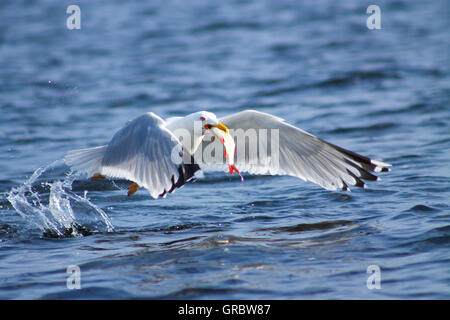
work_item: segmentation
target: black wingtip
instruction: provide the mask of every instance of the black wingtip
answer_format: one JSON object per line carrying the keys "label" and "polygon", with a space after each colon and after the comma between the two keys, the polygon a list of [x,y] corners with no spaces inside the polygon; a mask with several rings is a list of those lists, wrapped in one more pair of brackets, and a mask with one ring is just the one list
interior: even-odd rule
{"label": "black wingtip", "polygon": [[190,163],[182,163],[178,168],[178,178],[176,182],[174,176],[171,177],[171,180],[172,184],[169,190],[165,190],[158,196],[163,197],[167,195],[167,193],[171,193],[177,188],[179,188],[185,184],[185,183],[194,181],[195,179],[194,175],[197,171],[201,170],[199,166],[195,161],[193,157],[191,155]]}
{"label": "black wingtip", "polygon": [[350,191],[350,189],[347,184],[343,181],[342,180],[343,185],[341,189],[344,191]]}
{"label": "black wingtip", "polygon": [[352,172],[351,171],[347,169],[347,174],[348,174],[354,178],[356,182],[353,185],[357,187],[364,188],[365,188],[365,183]]}

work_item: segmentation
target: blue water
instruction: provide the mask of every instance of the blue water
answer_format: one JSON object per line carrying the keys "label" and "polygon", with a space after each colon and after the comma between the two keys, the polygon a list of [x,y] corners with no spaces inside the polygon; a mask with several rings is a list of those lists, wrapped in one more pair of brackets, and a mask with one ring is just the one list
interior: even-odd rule
{"label": "blue water", "polygon": [[[241,1],[75,1],[81,7],[81,30],[66,29],[66,9],[72,1],[0,1],[0,299],[77,298],[296,299],[450,299],[450,133],[449,6],[447,1],[380,1],[382,30],[368,30],[366,25],[368,1],[344,1],[253,0]],[[60,160],[68,150],[105,144],[125,122],[150,110],[164,118],[206,109],[221,116],[249,108],[272,113],[334,144],[393,164],[391,173],[381,174],[382,180],[350,193],[326,191],[313,184],[289,177],[245,177],[245,181],[220,173],[206,174],[204,179],[187,185],[165,199],[153,200],[144,189],[127,198],[127,181],[92,182],[75,177]],[[81,289],[67,289],[67,269],[71,264],[80,267]],[[369,290],[366,283],[370,264],[381,269],[381,288]]]}

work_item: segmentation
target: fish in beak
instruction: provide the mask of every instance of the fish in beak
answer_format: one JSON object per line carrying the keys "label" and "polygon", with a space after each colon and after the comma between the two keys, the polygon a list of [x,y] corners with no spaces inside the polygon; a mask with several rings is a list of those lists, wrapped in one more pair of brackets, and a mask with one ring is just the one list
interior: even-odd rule
{"label": "fish in beak", "polygon": [[225,154],[224,155],[228,162],[229,170],[231,176],[235,172],[241,176],[241,180],[243,181],[243,177],[241,175],[239,171],[234,164],[234,157],[236,149],[235,143],[233,137],[229,133],[228,129],[223,123],[218,122],[218,124],[205,124],[204,128],[211,131],[211,133],[221,141],[224,147]]}

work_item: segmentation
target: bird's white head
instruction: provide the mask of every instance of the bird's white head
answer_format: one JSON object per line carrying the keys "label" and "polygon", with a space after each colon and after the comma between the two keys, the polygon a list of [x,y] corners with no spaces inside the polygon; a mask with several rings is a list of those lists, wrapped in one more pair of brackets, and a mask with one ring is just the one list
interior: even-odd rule
{"label": "bird's white head", "polygon": [[203,129],[203,136],[205,132],[204,130],[209,130],[213,127],[215,127],[225,132],[228,132],[228,128],[226,126],[219,122],[215,114],[207,111],[202,111],[191,114],[194,118],[197,118],[201,121],[201,125]]}
{"label": "bird's white head", "polygon": [[179,133],[177,136],[176,132],[180,133],[179,129],[182,129],[181,132],[188,132],[191,138],[190,141],[190,146],[188,146],[187,139],[183,138],[181,142],[192,154],[197,149],[207,131],[214,127],[219,129],[225,132],[228,132],[228,128],[219,121],[214,113],[206,111],[199,111],[177,119],[168,123],[168,127],[177,137],[181,135]]}

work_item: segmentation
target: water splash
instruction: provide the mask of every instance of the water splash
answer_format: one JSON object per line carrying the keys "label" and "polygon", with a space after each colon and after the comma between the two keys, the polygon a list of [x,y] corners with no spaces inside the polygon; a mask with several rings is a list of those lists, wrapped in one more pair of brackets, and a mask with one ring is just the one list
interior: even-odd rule
{"label": "water splash", "polygon": [[[84,225],[94,223],[97,230],[112,232],[114,229],[110,219],[104,211],[90,201],[87,197],[87,192],[85,191],[83,198],[72,191],[72,184],[77,177],[75,173],[69,172],[63,180],[58,180],[51,182],[45,182],[37,183],[39,178],[45,173],[62,164],[63,160],[58,160],[46,166],[38,169],[37,169],[27,181],[22,185],[10,191],[7,198],[19,215],[21,215],[24,219],[38,227],[45,235],[61,237],[68,236],[82,236],[90,233]],[[77,205],[77,211],[73,209],[74,205]]]}

